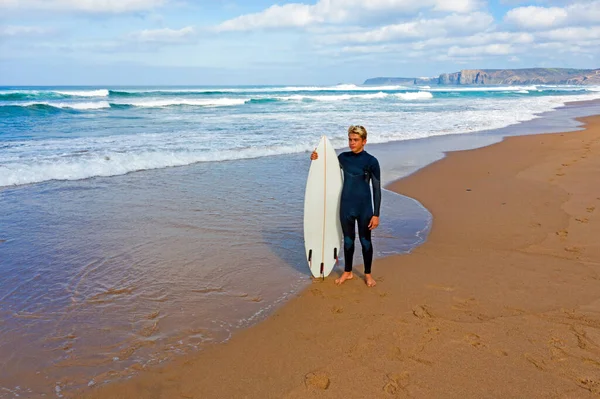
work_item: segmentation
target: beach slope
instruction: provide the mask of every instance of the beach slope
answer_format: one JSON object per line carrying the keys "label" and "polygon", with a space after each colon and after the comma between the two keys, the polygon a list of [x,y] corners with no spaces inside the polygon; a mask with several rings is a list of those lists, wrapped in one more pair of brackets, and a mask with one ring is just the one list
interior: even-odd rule
{"label": "beach slope", "polygon": [[392,397],[443,398],[583,398],[600,396],[600,116],[585,118],[586,130],[576,132],[514,137],[481,149],[449,153],[445,158],[391,185],[391,189],[420,201],[433,215],[433,226],[428,241],[408,255],[395,256],[375,261],[373,272],[379,283],[374,289],[367,289],[359,277],[339,287],[332,284],[335,276],[313,284],[262,323],[238,333],[228,342],[142,373],[129,380],[94,388],[82,396],[88,398],[388,398]]}

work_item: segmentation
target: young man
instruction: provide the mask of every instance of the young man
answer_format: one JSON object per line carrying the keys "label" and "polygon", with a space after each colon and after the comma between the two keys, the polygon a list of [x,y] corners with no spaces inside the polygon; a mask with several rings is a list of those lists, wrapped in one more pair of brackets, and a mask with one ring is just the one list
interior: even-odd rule
{"label": "young man", "polygon": [[[341,197],[340,217],[344,240],[345,271],[334,283],[341,284],[353,277],[352,271],[356,225],[358,223],[358,231],[361,244],[365,270],[365,282],[369,288],[377,285],[371,274],[371,269],[373,254],[373,249],[371,239],[371,231],[379,226],[379,221],[381,197],[380,168],[377,159],[364,150],[367,140],[367,130],[362,126],[350,126],[348,130],[349,151],[341,153],[338,157],[339,162],[344,174],[344,180]],[[312,152],[311,161],[318,158],[317,152]],[[371,194],[371,184],[374,189]]]}

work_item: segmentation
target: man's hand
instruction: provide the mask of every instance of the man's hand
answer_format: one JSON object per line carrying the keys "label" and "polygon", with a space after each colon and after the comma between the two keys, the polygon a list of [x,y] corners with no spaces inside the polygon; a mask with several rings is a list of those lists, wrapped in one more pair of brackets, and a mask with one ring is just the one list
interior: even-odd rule
{"label": "man's hand", "polygon": [[310,159],[314,161],[314,160],[318,159],[318,152],[317,154],[316,150],[312,152]]}
{"label": "man's hand", "polygon": [[370,221],[369,225],[368,226],[369,230],[373,230],[377,228],[379,225],[379,217],[377,216],[373,216]]}

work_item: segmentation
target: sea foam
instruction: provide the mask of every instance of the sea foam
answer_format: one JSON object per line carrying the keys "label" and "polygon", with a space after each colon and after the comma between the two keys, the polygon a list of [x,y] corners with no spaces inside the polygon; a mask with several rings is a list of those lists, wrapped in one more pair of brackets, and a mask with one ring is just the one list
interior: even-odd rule
{"label": "sea foam", "polygon": [[415,92],[397,93],[393,95],[397,97],[404,100],[424,100],[431,99],[433,98],[433,94],[429,92],[423,91],[418,91],[420,92]]}
{"label": "sea foam", "polygon": [[107,89],[97,89],[99,90],[77,91],[55,91],[56,93],[68,96],[81,97],[105,97],[109,96],[109,90]]}

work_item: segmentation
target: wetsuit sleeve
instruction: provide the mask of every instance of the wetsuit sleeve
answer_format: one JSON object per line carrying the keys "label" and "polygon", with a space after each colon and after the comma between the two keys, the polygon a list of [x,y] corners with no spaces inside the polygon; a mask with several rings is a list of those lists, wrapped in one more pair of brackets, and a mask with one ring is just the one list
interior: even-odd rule
{"label": "wetsuit sleeve", "polygon": [[374,216],[380,217],[381,193],[381,178],[380,167],[378,162],[375,158],[371,168],[371,178],[373,189],[373,194]]}

